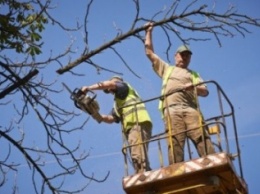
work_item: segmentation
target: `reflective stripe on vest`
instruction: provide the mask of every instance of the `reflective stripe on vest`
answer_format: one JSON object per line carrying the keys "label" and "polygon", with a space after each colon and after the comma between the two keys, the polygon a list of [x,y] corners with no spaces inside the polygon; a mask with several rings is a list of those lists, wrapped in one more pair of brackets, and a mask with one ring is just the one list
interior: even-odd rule
{"label": "reflective stripe on vest", "polygon": [[[167,84],[167,83],[172,72],[175,66],[171,66],[169,67],[168,67],[167,71],[164,77],[163,76],[162,88],[161,92],[161,96],[164,96],[165,95],[165,91]],[[197,72],[193,71],[191,71],[192,75],[192,82],[193,84],[197,84],[199,81],[199,74]],[[162,113],[163,105],[163,101],[161,98],[159,101],[159,105],[158,107],[162,114],[163,112]]]}
{"label": "reflective stripe on vest", "polygon": [[[129,129],[131,126],[135,125],[137,121],[140,122],[148,121],[152,122],[151,121],[150,117],[145,107],[145,104],[143,103],[131,106],[127,106],[128,105],[134,104],[138,102],[141,102],[141,100],[139,96],[135,90],[128,84],[129,89],[128,96],[123,100],[116,98],[115,97],[115,102],[114,107],[116,111],[116,113],[122,120],[123,126],[125,130]],[[126,106],[128,107],[122,108],[119,107],[123,107]]]}

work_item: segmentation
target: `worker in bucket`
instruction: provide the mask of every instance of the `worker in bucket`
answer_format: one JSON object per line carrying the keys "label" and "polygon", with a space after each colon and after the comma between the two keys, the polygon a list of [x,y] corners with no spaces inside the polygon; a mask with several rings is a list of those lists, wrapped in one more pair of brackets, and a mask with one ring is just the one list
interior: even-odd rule
{"label": "worker in bucket", "polygon": [[[114,76],[109,80],[103,81],[89,86],[85,86],[80,89],[85,93],[89,90],[102,90],[106,93],[114,95],[114,107],[109,115],[102,115],[102,122],[109,123],[117,123],[121,122],[125,139],[127,140],[130,147],[130,151],[134,169],[136,173],[144,172],[150,169],[149,161],[147,155],[148,147],[148,143],[142,144],[139,143],[147,141],[150,139],[152,131],[152,123],[149,115],[144,103],[141,102],[141,98],[130,84],[125,82],[120,76]],[[125,106],[125,108],[119,108]],[[135,105],[135,103],[139,103]]]}
{"label": "worker in bucket", "polygon": [[[196,84],[204,82],[203,81],[197,72],[193,71],[188,68],[191,58],[192,52],[187,45],[183,45],[178,48],[174,56],[175,62],[174,66],[167,63],[154,53],[152,38],[153,23],[149,22],[146,25],[145,44],[145,51],[148,58],[151,61],[153,69],[158,76],[162,78],[162,96],[165,97],[160,100],[159,107],[163,116],[166,130],[171,138],[168,143],[169,145],[169,162],[170,164],[184,161],[184,146],[186,137],[191,139],[200,156],[204,156],[207,154],[215,153],[213,145],[207,132],[203,126],[204,121],[198,105],[198,96],[208,96],[208,91],[205,84],[197,85]],[[166,94],[173,92],[170,96]]]}

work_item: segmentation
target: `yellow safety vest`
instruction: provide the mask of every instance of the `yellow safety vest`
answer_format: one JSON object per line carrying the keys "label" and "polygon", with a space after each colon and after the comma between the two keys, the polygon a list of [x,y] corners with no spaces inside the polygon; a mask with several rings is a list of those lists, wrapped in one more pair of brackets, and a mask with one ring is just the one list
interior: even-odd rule
{"label": "yellow safety vest", "polygon": [[[162,88],[161,92],[161,96],[164,96],[165,94],[165,89],[169,78],[175,66],[171,66],[167,69],[167,73],[166,71],[164,78],[163,76]],[[198,83],[200,79],[199,79],[200,77],[198,73],[194,71],[191,71],[192,75],[192,82],[193,84],[197,84]],[[159,107],[158,107],[162,114],[163,114],[163,102],[164,98],[162,99],[160,99],[159,102]]]}
{"label": "yellow safety vest", "polygon": [[[141,100],[139,96],[135,90],[128,84],[127,84],[129,88],[128,97],[127,95],[126,99],[122,100],[118,98],[115,98],[115,102],[114,107],[116,113],[122,120],[122,122],[125,132],[131,128],[134,125],[138,123],[144,122],[146,121],[151,122],[150,116],[149,115],[145,107],[145,105],[146,104],[142,103],[136,105],[132,105],[130,104],[134,104],[138,102],[141,102]],[[119,108],[124,106],[127,106],[127,107],[123,108]],[[126,105],[130,105],[132,106],[128,106]]]}

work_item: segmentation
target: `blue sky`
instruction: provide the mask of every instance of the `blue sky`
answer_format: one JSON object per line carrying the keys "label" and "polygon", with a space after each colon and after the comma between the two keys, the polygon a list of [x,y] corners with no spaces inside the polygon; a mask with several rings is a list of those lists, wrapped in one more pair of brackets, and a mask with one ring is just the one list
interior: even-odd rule
{"label": "blue sky", "polygon": [[[221,37],[222,47],[218,45],[216,39],[206,42],[191,42],[190,46],[193,52],[190,68],[198,71],[204,80],[215,80],[220,84],[232,102],[234,106],[242,157],[244,176],[251,194],[255,194],[260,192],[258,177],[260,158],[259,147],[260,105],[257,101],[260,97],[260,64],[259,60],[260,28],[248,27],[252,33],[243,37],[239,35],[233,38]],[[109,170],[110,174],[107,181],[103,183],[92,182],[87,188],[85,193],[98,194],[119,194],[124,193],[122,189],[122,178],[124,174],[124,168],[123,157],[121,153],[122,137],[119,124],[108,125],[103,123],[98,124],[91,118],[84,130],[76,133],[68,138],[73,142],[82,141],[83,148],[90,151],[90,156],[84,163],[90,174],[94,173],[96,177],[104,177]],[[134,76],[110,50],[92,58],[96,62],[110,69],[123,73],[123,78],[133,85],[144,100],[160,95],[161,81],[152,70],[151,65],[145,55],[143,46],[140,41],[131,38],[116,47],[128,64],[141,78]],[[94,49],[114,38],[117,32],[115,26],[126,32],[130,27],[135,11],[133,1],[111,0],[96,0],[93,4],[88,23],[90,49]],[[75,68],[76,72],[85,73],[83,77],[74,77],[70,74],[59,75],[55,72],[58,68],[57,64],[52,64],[46,69],[39,72],[50,81],[57,80],[56,87],[61,88],[61,82],[65,82],[72,88],[88,85],[110,78],[113,74],[102,70],[99,75],[93,67],[83,64]],[[76,53],[69,55],[73,60],[77,58],[84,47],[82,39],[84,32],[83,28],[79,33],[63,33],[54,27],[50,26],[44,33],[45,43],[43,53],[37,60],[47,59],[51,49],[54,54],[61,53],[69,44],[73,36]],[[77,20],[82,22],[86,8],[86,1],[79,1],[69,0],[65,1],[57,1],[57,8],[50,12],[68,26],[74,27]],[[255,17],[260,18],[259,8],[260,4],[258,0],[245,1],[237,0],[238,1],[203,1],[211,5],[216,2],[216,9],[224,11],[231,2],[235,5],[239,12]],[[40,127],[35,115],[30,115],[21,127],[29,134],[27,138],[28,142],[41,145],[41,141],[34,137],[41,137],[36,127]],[[156,12],[173,2],[169,0],[143,0],[141,6],[141,13],[146,17],[152,16]],[[157,102],[146,104],[154,123],[153,134],[163,132],[163,125],[157,107]],[[166,60],[164,52],[167,43],[159,28],[154,28],[154,48],[156,53]],[[113,104],[113,96],[106,95],[102,92],[97,92],[97,100],[99,101],[102,113],[109,113]],[[22,170],[17,176],[17,180],[20,187],[20,193],[32,193],[32,189],[26,184],[26,180],[22,178],[28,169],[26,164],[18,168]],[[201,103],[202,109],[206,116],[212,115],[216,106],[209,95],[209,99],[203,99]],[[68,95],[65,91],[62,96],[53,96],[54,100],[59,100],[64,106],[73,108],[73,104],[70,100]],[[14,113],[10,107],[5,107],[6,109],[2,119],[7,125]],[[157,167],[156,158],[151,145],[151,157],[152,169]],[[181,43],[176,37],[172,37],[174,44],[171,50],[172,54]],[[73,188],[76,184],[80,185],[82,181],[76,177],[68,187]],[[45,170],[52,170],[55,164],[49,160]],[[10,192],[10,187],[1,187],[0,192],[6,193]],[[75,123],[87,117],[83,112],[79,117],[75,119]],[[19,102],[19,97],[12,97],[12,101]],[[64,64],[68,63],[69,57],[63,59]],[[189,37],[191,32],[185,32]],[[9,179],[14,180],[14,174]],[[21,154],[13,157],[19,158]]]}

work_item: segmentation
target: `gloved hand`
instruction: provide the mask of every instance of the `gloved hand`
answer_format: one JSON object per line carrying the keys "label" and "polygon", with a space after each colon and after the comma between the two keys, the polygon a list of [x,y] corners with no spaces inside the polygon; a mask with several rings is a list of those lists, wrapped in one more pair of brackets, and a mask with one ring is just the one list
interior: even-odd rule
{"label": "gloved hand", "polygon": [[78,90],[75,95],[75,98],[81,99],[85,97],[85,93],[81,90]]}

